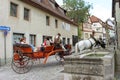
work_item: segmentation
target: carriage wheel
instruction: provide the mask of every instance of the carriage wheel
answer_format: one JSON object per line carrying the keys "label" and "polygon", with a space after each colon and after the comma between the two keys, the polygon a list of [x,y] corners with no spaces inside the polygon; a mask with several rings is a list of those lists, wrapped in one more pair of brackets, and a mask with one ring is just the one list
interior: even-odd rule
{"label": "carriage wheel", "polygon": [[64,59],[62,55],[61,57],[61,53],[57,52],[56,51],[55,58],[56,60],[60,62],[62,62]]}
{"label": "carriage wheel", "polygon": [[60,62],[60,64],[64,65],[64,56],[61,56],[61,53],[57,52],[55,55],[55,59]]}
{"label": "carriage wheel", "polygon": [[13,59],[12,62],[11,66],[13,70],[17,73],[21,74],[26,73],[31,69],[33,62],[31,58],[27,56],[22,56],[20,59],[16,60]]}

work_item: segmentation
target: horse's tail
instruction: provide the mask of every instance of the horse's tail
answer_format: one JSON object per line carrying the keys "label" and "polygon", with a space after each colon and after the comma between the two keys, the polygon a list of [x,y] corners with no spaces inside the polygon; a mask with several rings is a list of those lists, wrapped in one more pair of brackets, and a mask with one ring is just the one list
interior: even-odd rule
{"label": "horse's tail", "polygon": [[78,53],[78,43],[76,43],[75,46],[75,53]]}

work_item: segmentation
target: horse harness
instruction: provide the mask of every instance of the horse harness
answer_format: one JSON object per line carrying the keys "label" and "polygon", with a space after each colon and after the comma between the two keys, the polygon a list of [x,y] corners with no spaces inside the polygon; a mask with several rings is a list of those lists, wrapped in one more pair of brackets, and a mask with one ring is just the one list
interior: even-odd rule
{"label": "horse harness", "polygon": [[[91,45],[90,49],[91,48],[92,50],[93,45],[91,41],[88,39],[90,41]],[[92,39],[93,39],[93,38],[92,37]],[[94,40],[95,40],[95,39],[94,38]]]}

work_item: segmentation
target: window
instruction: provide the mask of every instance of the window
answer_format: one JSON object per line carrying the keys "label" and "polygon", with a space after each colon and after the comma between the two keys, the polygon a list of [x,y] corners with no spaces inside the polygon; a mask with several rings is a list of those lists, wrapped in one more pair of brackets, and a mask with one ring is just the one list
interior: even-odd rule
{"label": "window", "polygon": [[20,39],[24,37],[24,34],[20,33],[13,33],[13,44],[18,43],[20,43]]}
{"label": "window", "polygon": [[100,31],[100,27],[98,27],[97,26],[96,31]]}
{"label": "window", "polygon": [[55,27],[58,28],[58,20],[55,19]]}
{"label": "window", "polygon": [[67,44],[66,43],[66,38],[61,39],[63,40],[63,45]]}
{"label": "window", "polygon": [[93,26],[97,26],[98,25],[94,23]]}
{"label": "window", "polygon": [[67,44],[70,44],[70,38],[67,38]]}
{"label": "window", "polygon": [[42,42],[43,41],[44,43],[44,41],[48,36],[49,40],[52,40],[52,36],[50,36],[44,35],[43,38]]}
{"label": "window", "polygon": [[46,16],[46,25],[48,25],[49,27],[50,23],[50,17],[48,16]]}
{"label": "window", "polygon": [[78,41],[78,36],[74,35],[72,35],[72,43],[74,47],[75,45]]}
{"label": "window", "polygon": [[25,8],[24,9],[24,20],[28,20],[29,22],[30,10],[26,8]]}
{"label": "window", "polygon": [[11,2],[10,5],[10,16],[17,17],[17,11],[18,5],[14,3]]}
{"label": "window", "polygon": [[88,33],[85,33],[85,38],[89,38],[89,37]]}
{"label": "window", "polygon": [[36,35],[30,34],[30,44],[33,44],[31,45],[36,46]]}
{"label": "window", "polygon": [[66,23],[66,27],[65,27],[67,31],[70,31],[70,24]]}

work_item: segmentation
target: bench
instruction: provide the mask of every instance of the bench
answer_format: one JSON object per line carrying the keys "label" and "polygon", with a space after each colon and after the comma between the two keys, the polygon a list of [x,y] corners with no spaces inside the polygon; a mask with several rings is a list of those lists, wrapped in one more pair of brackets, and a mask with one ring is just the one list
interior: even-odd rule
{"label": "bench", "polygon": [[33,53],[31,46],[27,44],[22,44],[16,43],[18,44],[14,44],[13,47],[14,50],[21,50],[23,54],[24,53]]}

